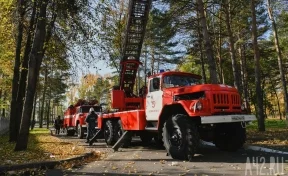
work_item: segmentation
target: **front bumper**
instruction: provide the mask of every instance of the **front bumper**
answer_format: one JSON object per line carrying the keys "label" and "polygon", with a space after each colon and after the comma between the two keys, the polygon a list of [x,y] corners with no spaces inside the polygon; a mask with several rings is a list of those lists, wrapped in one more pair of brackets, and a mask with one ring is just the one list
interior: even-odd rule
{"label": "front bumper", "polygon": [[209,124],[220,123],[224,123],[241,122],[247,122],[256,120],[256,116],[254,115],[246,115],[239,114],[235,115],[222,115],[206,116],[201,116],[201,124]]}

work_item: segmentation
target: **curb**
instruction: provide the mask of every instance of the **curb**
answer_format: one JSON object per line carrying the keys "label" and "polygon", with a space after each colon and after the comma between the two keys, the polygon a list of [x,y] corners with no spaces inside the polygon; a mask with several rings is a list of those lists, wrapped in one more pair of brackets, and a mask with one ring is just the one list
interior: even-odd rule
{"label": "curb", "polygon": [[80,156],[72,158],[62,160],[54,161],[34,162],[36,163],[33,163],[21,164],[6,166],[0,166],[0,175],[5,172],[10,171],[20,170],[24,169],[28,169],[39,168],[44,169],[46,168],[51,169],[55,167],[55,166],[63,163],[66,162],[78,160],[81,160],[93,155],[93,152],[91,152]]}

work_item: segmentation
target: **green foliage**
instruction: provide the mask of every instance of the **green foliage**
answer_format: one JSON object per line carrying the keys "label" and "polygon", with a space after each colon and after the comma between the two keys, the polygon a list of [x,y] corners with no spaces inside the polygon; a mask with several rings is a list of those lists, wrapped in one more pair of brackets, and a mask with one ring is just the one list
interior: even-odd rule
{"label": "green foliage", "polygon": [[13,32],[14,28],[14,24],[12,22],[12,17],[13,13],[14,5],[12,1],[8,1],[2,0],[0,2],[0,17],[1,15],[0,22],[0,88],[3,92],[2,93],[2,95],[0,95],[0,100],[2,97],[4,91],[10,98],[11,81],[13,73],[13,64],[15,45],[15,41]]}
{"label": "green foliage", "polygon": [[[285,121],[277,119],[266,119],[265,122],[265,127],[268,129],[284,129],[286,128],[286,124]],[[247,126],[248,129],[257,129],[258,127],[257,121],[253,121],[250,125]]]}

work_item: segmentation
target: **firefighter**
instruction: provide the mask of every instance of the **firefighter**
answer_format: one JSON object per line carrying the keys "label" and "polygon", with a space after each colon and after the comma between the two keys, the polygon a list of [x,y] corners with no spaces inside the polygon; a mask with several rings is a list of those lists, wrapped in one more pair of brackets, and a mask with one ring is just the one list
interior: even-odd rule
{"label": "firefighter", "polygon": [[60,132],[61,122],[60,116],[59,115],[55,121],[54,120],[54,125],[56,132],[55,132],[58,136]]}
{"label": "firefighter", "polygon": [[90,139],[93,135],[93,133],[95,129],[96,125],[96,121],[98,117],[98,116],[95,112],[93,108],[91,107],[89,110],[89,114],[87,116],[85,122],[86,120],[87,128],[87,134],[86,139],[87,139],[86,143],[89,143]]}

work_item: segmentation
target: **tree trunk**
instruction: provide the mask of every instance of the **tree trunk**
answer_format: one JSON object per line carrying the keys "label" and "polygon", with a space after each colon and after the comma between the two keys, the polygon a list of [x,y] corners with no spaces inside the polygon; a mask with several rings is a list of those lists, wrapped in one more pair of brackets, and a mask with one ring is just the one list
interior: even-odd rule
{"label": "tree trunk", "polygon": [[[243,97],[244,97],[243,99],[245,106],[246,109],[249,114],[251,113],[251,110],[249,101],[248,84],[247,75],[247,71],[246,69],[247,67],[245,54],[243,53],[244,51],[242,49],[243,45],[241,43],[239,46],[238,52],[239,51],[240,60],[241,76],[243,91],[243,95],[244,93]],[[239,41],[241,38],[242,37],[239,37]]]}
{"label": "tree trunk", "polygon": [[234,43],[233,33],[231,27],[230,20],[231,22],[230,11],[230,2],[231,1],[227,0],[228,1],[225,5],[224,7],[225,11],[225,21],[227,29],[229,42],[229,50],[231,59],[233,74],[234,82],[234,86],[240,93],[241,95],[240,83],[238,75],[238,70],[235,52],[235,46],[234,48],[235,41]]}
{"label": "tree trunk", "polygon": [[274,93],[276,97],[277,103],[278,111],[280,118],[281,121],[282,119],[281,108],[279,98],[277,93],[276,86],[275,87],[276,83],[275,85],[273,81],[272,83],[272,79],[273,78],[269,77],[271,85],[273,89]]}
{"label": "tree trunk", "polygon": [[48,70],[47,66],[45,66],[44,80],[43,91],[41,110],[40,115],[39,124],[40,128],[42,128],[43,122],[44,108],[45,110],[44,106],[46,97],[47,86]]}
{"label": "tree trunk", "polygon": [[[3,93],[3,102],[5,102],[6,101],[7,93],[5,90]],[[5,117],[5,106],[2,106],[2,115],[1,113],[2,117]]]}
{"label": "tree trunk", "polygon": [[252,20],[252,37],[254,53],[255,71],[255,77],[256,95],[256,107],[257,111],[256,111],[258,122],[258,130],[261,131],[265,131],[265,121],[263,111],[263,100],[261,86],[260,64],[260,57],[258,45],[257,36],[257,28],[256,23],[257,25],[256,19],[255,0],[251,0],[251,4]]}
{"label": "tree trunk", "polygon": [[198,40],[199,50],[201,65],[201,73],[203,81],[204,84],[208,83],[207,82],[205,70],[205,64],[203,55],[203,51],[202,44],[203,38],[201,32],[199,16],[199,12],[197,12],[197,16],[198,20],[197,19],[198,28],[197,26]]}
{"label": "tree trunk", "polygon": [[285,114],[284,114],[286,119],[287,125],[288,127],[288,98],[286,82],[283,65],[283,61],[279,44],[277,28],[276,23],[273,16],[273,12],[271,7],[270,4],[270,0],[267,0],[267,6],[268,14],[272,24],[273,35],[274,37],[274,42],[278,58],[278,65],[280,73],[281,80],[283,92],[284,98],[284,105]]}
{"label": "tree trunk", "polygon": [[31,52],[29,59],[28,82],[27,84],[26,97],[24,105],[24,109],[21,124],[19,136],[14,150],[17,151],[26,150],[27,148],[29,134],[30,118],[32,114],[34,96],[36,91],[36,87],[39,75],[39,72],[43,57],[43,49],[45,40],[46,30],[46,12],[47,8],[48,0],[42,0],[42,3],[40,3],[40,8],[39,17],[37,21],[37,25],[35,35]]}
{"label": "tree trunk", "polygon": [[154,45],[152,49],[151,62],[151,73],[153,76],[154,72],[155,58],[154,51]]}
{"label": "tree trunk", "polygon": [[50,117],[50,101],[51,103],[50,99],[49,99],[46,105],[47,109],[46,118],[47,116],[46,121],[46,125],[47,129],[49,129]]}
{"label": "tree trunk", "polygon": [[40,94],[40,90],[38,93],[39,100],[38,101],[38,117],[39,129],[40,127],[40,121],[41,107],[41,100],[40,96],[41,98]]}
{"label": "tree trunk", "polygon": [[213,53],[212,44],[210,36],[208,32],[206,19],[205,15],[204,8],[203,0],[197,0],[197,5],[200,18],[201,28],[202,26],[202,31],[205,43],[204,45],[206,49],[206,55],[207,57],[210,74],[210,83],[215,84],[219,83],[218,82],[217,75],[216,64]]}
{"label": "tree trunk", "polygon": [[221,14],[222,14],[221,11],[222,6],[220,4],[219,11],[219,27],[218,42],[218,56],[219,68],[218,72],[219,70],[219,79],[222,84],[225,84],[225,79],[223,70],[222,61],[223,63],[222,58],[222,35],[221,37],[222,28],[221,23],[222,25],[221,17],[222,19]]}
{"label": "tree trunk", "polygon": [[9,135],[9,140],[10,142],[18,140],[17,139],[19,128],[17,131],[17,118],[21,119],[21,116],[16,116],[17,109],[16,108],[16,99],[17,99],[19,75],[20,63],[21,51],[23,35],[23,24],[25,12],[25,4],[26,4],[25,0],[18,0],[17,5],[16,20],[17,18],[17,39],[15,55],[14,68],[13,74],[12,89],[12,96],[11,103],[10,116]]}
{"label": "tree trunk", "polygon": [[36,121],[35,118],[36,109],[37,105],[36,107],[37,101],[37,90],[35,93],[34,99],[33,112],[32,119]]}
{"label": "tree trunk", "polygon": [[28,33],[27,31],[27,39],[25,48],[24,55],[22,62],[21,74],[19,82],[19,86],[16,103],[16,107],[17,111],[15,112],[16,114],[16,130],[19,131],[21,120],[23,110],[24,98],[25,94],[27,77],[28,71],[28,66],[29,56],[31,49],[32,35],[34,30],[34,26],[36,10],[36,1],[34,1],[33,8],[30,21]]}

